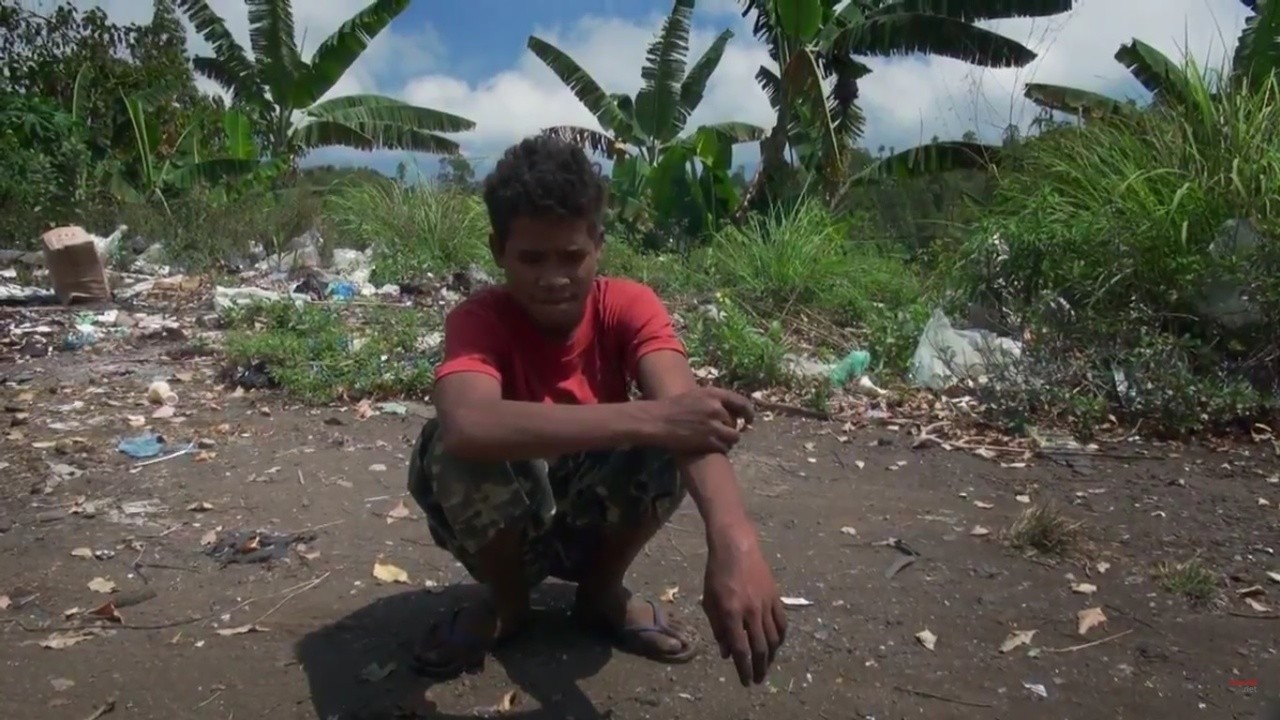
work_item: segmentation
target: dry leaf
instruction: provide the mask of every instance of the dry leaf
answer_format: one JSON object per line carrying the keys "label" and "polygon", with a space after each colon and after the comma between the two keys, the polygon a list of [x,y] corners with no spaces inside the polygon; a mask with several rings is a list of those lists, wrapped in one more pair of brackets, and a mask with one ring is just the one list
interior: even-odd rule
{"label": "dry leaf", "polygon": [[987,527],[976,525],[970,530],[969,535],[977,537],[984,537],[990,535],[991,532]]}
{"label": "dry leaf", "polygon": [[73,549],[69,554],[74,557],[86,559],[93,559],[94,554],[91,548],[85,547],[80,547]]}
{"label": "dry leaf", "polygon": [[1093,595],[1097,590],[1097,586],[1089,583],[1072,583],[1071,588],[1072,592],[1085,595]]}
{"label": "dry leaf", "polygon": [[1091,629],[1106,622],[1108,618],[1099,607],[1088,608],[1077,613],[1078,623],[1078,632],[1082,637]]}
{"label": "dry leaf", "polygon": [[1258,585],[1254,585],[1236,590],[1237,596],[1242,597],[1258,596],[1265,595],[1266,593],[1265,589]]}
{"label": "dry leaf", "polygon": [[163,405],[152,412],[151,417],[154,419],[165,419],[174,417],[176,413],[176,408],[171,405]]}
{"label": "dry leaf", "polygon": [[371,403],[366,399],[359,402],[355,409],[355,414],[358,420],[365,420],[371,417],[376,413]]}
{"label": "dry leaf", "polygon": [[53,633],[43,640],[36,642],[40,647],[57,650],[64,649],[93,638],[113,634],[115,631],[107,631],[97,628],[85,628],[76,630]]}
{"label": "dry leaf", "polygon": [[658,599],[662,602],[671,603],[675,603],[675,598],[679,590],[679,586],[673,586],[665,589]]}
{"label": "dry leaf", "polygon": [[266,632],[266,629],[252,624],[229,628],[225,628],[216,630],[216,634],[220,636],[234,636],[258,632]]}
{"label": "dry leaf", "polygon": [[1280,583],[1280,572],[1271,571],[1267,571],[1266,576],[1273,582]]}
{"label": "dry leaf", "polygon": [[865,462],[861,460],[855,460],[854,463],[857,468],[861,470],[865,468]]}
{"label": "dry leaf", "polygon": [[114,601],[109,601],[85,614],[113,622],[122,623],[123,619],[115,605]]}
{"label": "dry leaf", "polygon": [[1095,565],[1095,569],[1101,574],[1105,574],[1111,566],[1111,564],[1105,561],[1100,561]]}
{"label": "dry leaf", "polygon": [[88,583],[88,588],[95,592],[106,594],[114,593],[117,589],[116,584],[108,579],[100,577],[96,577]]}
{"label": "dry leaf", "polygon": [[813,601],[807,599],[802,597],[781,597],[780,599],[784,606],[789,607],[806,607],[814,605]]}
{"label": "dry leaf", "polygon": [[146,417],[134,415],[130,415],[125,417],[129,426],[135,428],[140,428],[145,426],[147,422]]}
{"label": "dry leaf", "polygon": [[318,551],[311,550],[308,545],[300,543],[300,544],[295,545],[296,552],[304,559],[309,561],[317,559],[322,554]]}
{"label": "dry leaf", "polygon": [[211,546],[217,542],[218,534],[216,530],[209,530],[202,536],[200,541],[202,546]]}
{"label": "dry leaf", "polygon": [[855,528],[851,526],[845,526],[840,529],[840,533],[850,536],[856,536],[857,532]]}
{"label": "dry leaf", "polygon": [[387,523],[390,524],[398,520],[410,517],[411,512],[402,499],[397,504],[397,505],[387,512],[386,517]]}
{"label": "dry leaf", "polygon": [[1267,613],[1272,612],[1270,608],[1251,597],[1245,597],[1244,599],[1251,609],[1259,613]]}
{"label": "dry leaf", "polygon": [[915,637],[927,650],[934,651],[938,637],[936,635],[927,629],[926,629],[916,633]]}
{"label": "dry leaf", "polygon": [[188,506],[186,510],[193,512],[206,512],[214,509],[213,505],[206,501],[198,501]]}
{"label": "dry leaf", "polygon": [[974,506],[980,509],[990,509],[994,508],[994,504],[988,502],[982,501],[974,501]]}
{"label": "dry leaf", "polygon": [[380,559],[375,561],[373,569],[373,576],[380,581],[388,583],[394,583],[409,584],[410,580],[406,571],[394,565],[387,563]]}
{"label": "dry leaf", "polygon": [[395,662],[389,662],[384,665],[380,665],[376,663],[372,663],[363,669],[360,674],[360,678],[367,682],[379,682],[385,679],[394,671],[397,666]]}
{"label": "dry leaf", "polygon": [[1015,496],[1016,501],[1022,504],[1027,504],[1031,503],[1031,499],[1029,495],[1024,494],[1020,494]]}
{"label": "dry leaf", "polygon": [[1001,653],[1007,653],[1016,648],[1023,645],[1029,645],[1032,641],[1038,630],[1015,631],[1012,632],[1001,645],[999,649]]}
{"label": "dry leaf", "polygon": [[0,595],[0,610],[8,610],[12,605],[12,601],[8,595]]}

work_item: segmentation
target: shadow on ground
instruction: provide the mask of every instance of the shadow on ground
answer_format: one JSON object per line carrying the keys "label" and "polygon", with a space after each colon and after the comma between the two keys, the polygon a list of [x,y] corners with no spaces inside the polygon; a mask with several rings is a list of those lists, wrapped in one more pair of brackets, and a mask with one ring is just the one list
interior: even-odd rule
{"label": "shadow on ground", "polygon": [[305,672],[316,717],[322,720],[442,720],[501,715],[506,718],[571,718],[589,720],[605,717],[579,688],[578,682],[597,674],[611,658],[611,647],[578,631],[570,622],[568,612],[573,587],[561,584],[546,584],[535,593],[535,621],[527,631],[502,646],[487,662],[498,662],[517,691],[513,707],[447,707],[449,700],[461,701],[469,680],[465,677],[441,682],[420,676],[412,670],[412,646],[433,621],[444,617],[462,603],[478,600],[480,589],[474,585],[453,586],[443,592],[413,591],[382,598],[302,638],[295,647],[296,657]]}

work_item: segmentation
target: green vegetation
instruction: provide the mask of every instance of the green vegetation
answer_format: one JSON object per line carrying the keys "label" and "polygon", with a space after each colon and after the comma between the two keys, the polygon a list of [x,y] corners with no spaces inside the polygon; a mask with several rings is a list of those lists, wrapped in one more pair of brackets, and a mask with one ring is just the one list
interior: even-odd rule
{"label": "green vegetation", "polygon": [[[798,368],[868,349],[877,385],[903,387],[922,327],[938,307],[960,328],[973,323],[1023,342],[1022,361],[972,388],[990,421],[1019,432],[1056,424],[1088,436],[1123,426],[1172,435],[1227,430],[1271,420],[1280,383],[1280,258],[1273,243],[1241,240],[1280,235],[1275,190],[1280,184],[1280,3],[1255,4],[1228,69],[1218,73],[1170,60],[1137,38],[1115,56],[1152,94],[1145,103],[1034,82],[1025,91],[1046,113],[1027,128],[1010,126],[997,146],[972,133],[907,149],[859,147],[866,121],[858,106],[859,80],[871,71],[860,59],[925,52],[990,67],[1026,66],[1034,52],[976,23],[1000,18],[1052,16],[1071,9],[1071,0],[794,0],[740,0],[774,61],[756,75],[776,114],[766,128],[730,121],[691,127],[689,123],[734,36],[725,29],[696,57],[690,48],[695,0],[674,0],[642,62],[642,88],[633,96],[610,92],[567,54],[536,36],[526,44],[595,117],[601,128],[546,127],[610,161],[611,197],[603,271],[648,281],[669,299],[698,367],[741,390],[771,389],[820,408],[833,389]],[[0,183],[0,239],[24,248],[49,224],[82,223],[99,232],[123,223],[138,237],[163,240],[163,259],[190,271],[217,271],[285,252],[295,237],[319,229],[326,259],[337,247],[369,252],[371,283],[431,289],[471,266],[494,274],[476,170],[447,136],[473,127],[467,119],[378,96],[323,97],[410,0],[373,1],[302,59],[288,0],[249,3],[249,48],[239,46],[204,0],[155,0],[152,22],[124,27],[66,3],[43,15],[7,5],[0,9],[0,150],[9,161]],[[229,312],[226,354],[234,367],[264,364],[284,389],[312,400],[428,392],[438,313],[364,304],[285,304]],[[403,163],[392,178],[363,169],[299,167],[308,150],[332,144],[439,154],[439,172],[424,180]],[[1053,512],[1038,510],[1012,531],[1010,540],[1041,553],[1060,553],[1072,535]],[[211,57],[186,56],[182,15],[209,41]],[[733,161],[734,149],[758,141],[763,165],[753,177]],[[196,74],[219,83],[230,100],[197,92]]]}

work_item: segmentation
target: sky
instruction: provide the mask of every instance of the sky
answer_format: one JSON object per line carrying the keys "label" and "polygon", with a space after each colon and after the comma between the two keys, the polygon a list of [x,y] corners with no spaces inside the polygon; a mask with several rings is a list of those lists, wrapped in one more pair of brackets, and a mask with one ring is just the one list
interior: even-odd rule
{"label": "sky", "polygon": [[[476,130],[455,136],[474,165],[483,172],[510,144],[547,126],[566,124],[600,127],[591,115],[525,45],[530,33],[570,53],[607,91],[633,93],[640,87],[644,52],[671,6],[670,0],[416,0],[373,44],[329,94],[378,93],[467,117],[477,123]],[[868,119],[863,145],[874,152],[880,147],[904,149],[933,138],[954,139],[973,129],[983,140],[996,141],[1010,121],[1025,126],[1037,109],[1022,97],[1022,85],[1029,81],[1063,84],[1119,97],[1143,98],[1143,89],[1113,57],[1116,48],[1137,37],[1177,60],[1189,53],[1203,66],[1220,67],[1227,61],[1248,13],[1239,0],[1077,0],[1073,11],[1053,18],[1008,20],[984,25],[1032,48],[1039,56],[1028,67],[1007,69],[983,69],[948,59],[923,56],[865,59],[874,72],[860,82],[860,103]],[[754,78],[757,68],[771,62],[733,0],[697,0],[690,63],[727,27],[736,33],[689,125],[734,120],[770,126],[772,110]],[[365,4],[367,0],[292,0],[303,57]],[[366,165],[390,173],[401,160],[430,174],[436,170],[438,157],[384,151],[371,153],[335,148],[313,152],[306,164]],[[103,7],[115,22],[146,22],[152,9],[148,0],[72,0],[77,7]],[[208,0],[244,46],[248,46],[245,0]],[[752,165],[759,160],[755,145],[738,145],[734,164]],[[188,46],[199,55],[208,45],[191,31]],[[48,9],[55,0],[21,0],[27,7]]]}

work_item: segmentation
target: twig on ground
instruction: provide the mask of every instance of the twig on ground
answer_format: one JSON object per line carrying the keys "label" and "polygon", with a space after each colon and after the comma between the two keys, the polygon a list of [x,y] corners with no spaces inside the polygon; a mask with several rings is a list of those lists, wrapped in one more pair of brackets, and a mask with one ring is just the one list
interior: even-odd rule
{"label": "twig on ground", "polygon": [[909,694],[959,705],[971,707],[986,708],[992,708],[993,704],[958,699],[939,694],[903,686],[894,686],[895,690]]}
{"label": "twig on ground", "polygon": [[219,690],[211,696],[194,707],[193,709],[199,709],[210,703],[222,694],[223,690]]}
{"label": "twig on ground", "polygon": [[1060,653],[1073,652],[1092,647],[1120,638],[1133,632],[1134,630],[1130,629],[1094,641],[1077,645],[1061,648],[1042,648],[1043,652]]}
{"label": "twig on ground", "polygon": [[251,624],[256,625],[260,623],[293,598],[317,585],[329,576],[332,572],[327,572],[287,595],[283,599]]}
{"label": "twig on ground", "polygon": [[303,535],[343,523],[346,520],[337,520],[331,522],[304,528],[289,534],[296,535]]}
{"label": "twig on ground", "polygon": [[827,412],[805,408],[793,405],[765,400],[753,400],[753,404],[757,407],[765,410],[792,416],[797,416],[815,420],[826,421],[832,420],[831,414]]}
{"label": "twig on ground", "polygon": [[116,697],[111,697],[95,709],[85,720],[96,720],[114,711],[116,706]]}
{"label": "twig on ground", "polygon": [[1276,620],[1280,619],[1280,614],[1275,613],[1269,614],[1257,614],[1240,611],[1228,610],[1227,614],[1231,616],[1251,619],[1268,620]]}

